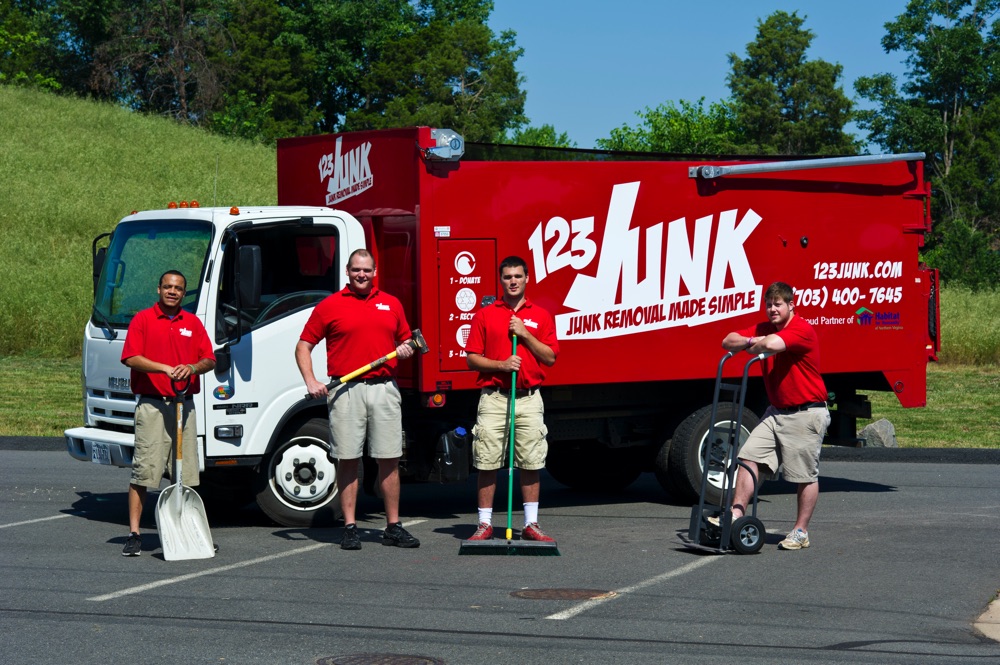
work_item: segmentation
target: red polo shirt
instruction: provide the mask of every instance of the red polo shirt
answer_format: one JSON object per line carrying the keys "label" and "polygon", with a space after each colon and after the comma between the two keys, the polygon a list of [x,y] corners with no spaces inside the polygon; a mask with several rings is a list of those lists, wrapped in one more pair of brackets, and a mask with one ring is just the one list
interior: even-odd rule
{"label": "red polo shirt", "polygon": [[[328,296],[315,307],[300,336],[301,340],[314,345],[322,340],[326,340],[328,375],[335,378],[345,375],[395,350],[396,346],[412,336],[400,302],[397,298],[373,288],[367,297],[359,297],[347,286],[340,291]],[[357,378],[391,377],[395,375],[396,360],[391,361]]]}
{"label": "red polo shirt", "polygon": [[819,370],[820,362],[818,336],[813,328],[802,316],[795,315],[781,331],[777,331],[775,326],[769,321],[737,332],[746,337],[757,337],[775,333],[785,342],[786,350],[762,361],[762,372],[769,401],[777,408],[789,408],[812,402],[826,402],[828,394]]}
{"label": "red polo shirt", "polygon": [[[202,323],[194,314],[181,310],[172,318],[168,317],[158,303],[135,314],[128,328],[121,358],[122,362],[134,356],[142,356],[152,361],[164,363],[172,367],[181,364],[195,364],[204,358],[215,360],[211,342]],[[142,372],[133,368],[131,372],[131,390],[136,394],[171,396],[175,395],[170,376],[166,374]],[[200,389],[199,377],[193,376],[188,389],[188,394],[197,394]]]}
{"label": "red polo shirt", "polygon": [[[480,309],[472,319],[470,334],[465,346],[465,352],[478,354],[492,360],[505,360],[511,355],[512,340],[509,330],[510,317],[514,315],[520,318],[531,335],[558,354],[559,349],[553,318],[546,310],[526,299],[520,309],[515,312],[501,299],[497,299],[492,305]],[[525,345],[518,343],[517,355],[523,360],[517,378],[517,389],[539,388],[545,377],[547,369]],[[489,373],[480,372],[477,378],[477,386],[510,389],[510,374],[501,372]]]}

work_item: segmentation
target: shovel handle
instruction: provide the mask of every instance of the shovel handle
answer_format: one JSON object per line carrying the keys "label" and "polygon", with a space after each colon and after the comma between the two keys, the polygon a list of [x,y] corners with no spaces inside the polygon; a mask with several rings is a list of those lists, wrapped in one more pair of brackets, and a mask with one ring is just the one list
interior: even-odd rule
{"label": "shovel handle", "polygon": [[[176,482],[180,483],[180,472],[183,450],[182,434],[183,426],[183,404],[179,399],[176,403],[176,448],[175,453],[176,465],[175,475],[177,475]],[[190,387],[191,377],[189,376],[184,380],[171,379],[171,385],[176,397],[180,398],[185,395]]]}
{"label": "shovel handle", "polygon": [[183,380],[171,379],[171,386],[176,397],[182,397],[186,394],[190,387],[191,381],[191,377],[190,375]]}

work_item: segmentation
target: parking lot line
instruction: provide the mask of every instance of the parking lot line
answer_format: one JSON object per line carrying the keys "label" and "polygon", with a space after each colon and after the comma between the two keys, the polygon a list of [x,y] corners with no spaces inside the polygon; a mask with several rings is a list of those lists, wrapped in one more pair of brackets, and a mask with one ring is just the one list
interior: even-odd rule
{"label": "parking lot line", "polygon": [[100,602],[144,592],[152,589],[177,583],[204,576],[250,566],[311,551],[323,547],[328,547],[329,543],[319,543],[285,552],[209,569],[176,577],[161,580],[142,585],[121,590],[107,594],[86,598],[90,601]]}
{"label": "parking lot line", "polygon": [[0,525],[0,529],[47,521],[76,516],[72,514],[60,514],[60,515],[23,521]]}
{"label": "parking lot line", "polygon": [[609,594],[583,602],[571,608],[555,614],[550,615],[544,618],[552,620],[565,620],[576,616],[586,611],[611,600],[662,582],[691,572],[711,562],[722,560],[725,557],[717,556],[715,557],[704,557],[683,566],[630,586],[615,590]]}
{"label": "parking lot line", "polygon": [[[90,601],[101,602],[144,592],[152,589],[177,583],[209,575],[250,566],[304,553],[324,547],[328,547],[331,543],[318,543],[288,551],[227,565],[162,580],[121,590],[106,594],[87,598]],[[407,522],[403,525],[407,527],[427,521],[422,519]]]}

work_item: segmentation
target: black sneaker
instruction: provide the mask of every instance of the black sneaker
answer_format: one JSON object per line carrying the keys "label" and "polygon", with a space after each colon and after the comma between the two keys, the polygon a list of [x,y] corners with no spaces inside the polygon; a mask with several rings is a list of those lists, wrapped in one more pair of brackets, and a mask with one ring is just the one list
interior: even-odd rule
{"label": "black sneaker", "polygon": [[356,524],[352,523],[353,524],[345,525],[344,531],[340,547],[344,550],[360,550],[362,546],[357,529]]}
{"label": "black sneaker", "polygon": [[122,551],[122,556],[130,557],[141,556],[141,537],[139,533],[135,532],[131,532],[128,536]]}
{"label": "black sneaker", "polygon": [[382,533],[382,544],[385,546],[393,546],[405,548],[414,548],[419,547],[420,542],[407,531],[403,528],[402,523],[398,522],[389,525]]}

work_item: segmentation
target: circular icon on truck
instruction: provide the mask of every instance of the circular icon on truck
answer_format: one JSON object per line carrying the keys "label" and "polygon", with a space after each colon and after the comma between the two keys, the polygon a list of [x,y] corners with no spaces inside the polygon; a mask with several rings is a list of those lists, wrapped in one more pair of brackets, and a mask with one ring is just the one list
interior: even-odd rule
{"label": "circular icon on truck", "polygon": [[458,328],[456,335],[456,339],[459,345],[464,349],[469,336],[471,331],[471,325],[465,324]]}
{"label": "circular icon on truck", "polygon": [[474,271],[476,263],[474,255],[467,251],[462,251],[456,256],[454,265],[457,272],[464,276],[468,275]]}
{"label": "circular icon on truck", "polygon": [[456,293],[455,302],[457,307],[464,312],[469,312],[476,306],[476,294],[472,289],[466,288],[462,288]]}

